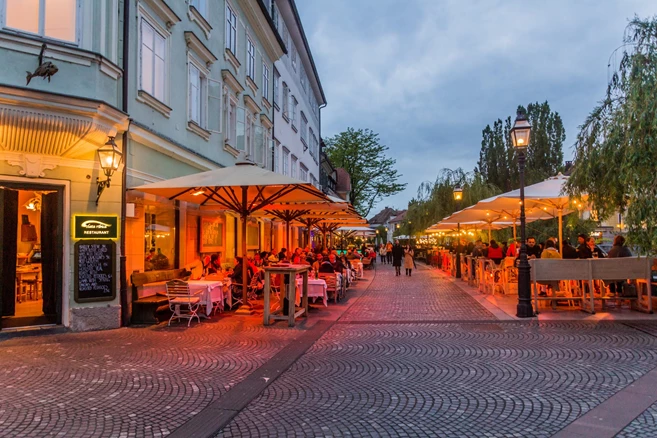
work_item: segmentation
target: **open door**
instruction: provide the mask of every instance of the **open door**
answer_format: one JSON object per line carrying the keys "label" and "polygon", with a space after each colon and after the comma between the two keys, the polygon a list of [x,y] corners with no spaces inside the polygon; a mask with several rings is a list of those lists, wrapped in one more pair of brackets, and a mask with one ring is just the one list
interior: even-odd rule
{"label": "open door", "polygon": [[0,250],[0,315],[4,316],[14,316],[15,312],[16,294],[17,234],[18,224],[18,191],[7,188],[0,188],[0,237],[2,237],[2,250]]}
{"label": "open door", "polygon": [[62,273],[63,223],[63,196],[61,190],[42,195],[41,226],[42,268],[43,284],[42,288],[43,304],[43,313],[48,318],[50,323],[62,324]]}

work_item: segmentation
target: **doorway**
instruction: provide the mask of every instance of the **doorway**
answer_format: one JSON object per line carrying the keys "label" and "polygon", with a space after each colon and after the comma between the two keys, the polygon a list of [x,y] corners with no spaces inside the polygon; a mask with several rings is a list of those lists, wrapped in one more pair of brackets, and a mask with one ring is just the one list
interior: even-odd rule
{"label": "doorway", "polygon": [[0,233],[3,249],[0,253],[0,315],[2,315],[1,328],[10,328],[62,323],[63,279],[63,230],[64,188],[60,186],[6,182],[0,182]]}

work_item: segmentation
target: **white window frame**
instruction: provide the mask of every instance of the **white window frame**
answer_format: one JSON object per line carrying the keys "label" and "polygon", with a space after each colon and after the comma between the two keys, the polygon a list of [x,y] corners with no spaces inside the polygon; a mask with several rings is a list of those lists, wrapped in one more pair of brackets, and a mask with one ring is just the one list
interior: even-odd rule
{"label": "white window frame", "polygon": [[281,173],[280,164],[280,144],[276,141],[274,141],[273,148],[273,153],[274,167],[273,171],[276,173]]}
{"label": "white window frame", "polygon": [[[188,121],[195,123],[203,129],[207,129],[208,111],[208,82],[209,72],[200,62],[196,61],[193,57],[189,56],[188,61],[187,77],[188,91],[187,107]],[[198,120],[195,120],[192,114],[192,75],[193,71],[198,72],[199,81],[198,88],[199,109]]]}
{"label": "white window frame", "polygon": [[293,41],[292,40],[290,45],[291,59],[291,63],[292,67],[295,72],[297,71],[297,52]]}
{"label": "white window frame", "polygon": [[299,166],[299,178],[301,181],[308,182],[308,168],[302,163],[300,163]]}
{"label": "white window frame", "polygon": [[269,100],[269,66],[263,60],[262,67],[262,95],[265,99]]}
{"label": "white window frame", "polygon": [[298,158],[293,154],[292,153],[290,160],[290,175],[292,178],[297,179],[297,168]]}
{"label": "white window frame", "polygon": [[314,132],[312,128],[313,127],[308,127],[308,140],[310,143],[309,147],[310,153],[310,155],[314,158],[312,159],[316,159],[315,151],[314,136]]}
{"label": "white window frame", "polygon": [[280,80],[280,74],[276,68],[274,66],[273,94],[273,101],[274,105],[278,108],[278,103],[280,100],[280,88],[279,84]]}
{"label": "white window frame", "polygon": [[291,118],[290,116],[292,126],[296,128],[297,116],[298,102],[294,95],[291,95]]}
{"label": "white window frame", "polygon": [[226,143],[236,150],[237,146],[236,142],[237,132],[237,110],[239,101],[235,95],[228,87],[224,86],[223,96],[224,100],[223,104],[224,118],[223,126],[224,136],[224,142]]}
{"label": "white window frame", "polygon": [[285,82],[282,83],[283,87],[283,115],[284,117],[289,119],[290,101],[290,91],[289,87]]}
{"label": "white window frame", "polygon": [[283,175],[288,176],[289,176],[290,156],[290,151],[285,147],[283,147],[282,162],[283,171]]}
{"label": "white window frame", "polygon": [[246,71],[247,75],[251,80],[255,81],[256,63],[255,65],[256,57],[256,50],[255,45],[252,40],[250,36],[247,36],[246,53],[247,68]]}
{"label": "white window frame", "polygon": [[82,6],[83,0],[75,0],[75,24],[74,41],[57,38],[45,35],[45,7],[47,0],[39,0],[39,9],[38,30],[36,33],[17,28],[11,27],[7,24],[7,4],[6,0],[0,0],[0,22],[2,29],[10,30],[17,33],[34,36],[38,36],[40,38],[60,42],[69,45],[80,46],[82,38]]}
{"label": "white window frame", "polygon": [[225,24],[226,28],[225,37],[225,48],[231,52],[232,54],[236,56],[237,48],[237,28],[238,24],[237,15],[227,1],[226,3],[226,17]]}
{"label": "white window frame", "polygon": [[308,125],[308,121],[303,111],[301,111],[300,114],[300,137],[303,142],[308,146],[307,131]]}
{"label": "white window frame", "polygon": [[[168,104],[169,90],[168,84],[169,78],[168,72],[169,70],[169,55],[170,35],[156,20],[152,19],[144,14],[140,14],[139,21],[139,30],[138,34],[139,42],[139,55],[138,72],[139,90],[143,91],[155,99],[165,104]],[[154,34],[160,36],[164,41],[164,52],[163,82],[163,95],[161,98],[155,95],[154,89],[155,85],[155,69],[153,65],[153,90],[146,90],[143,85],[143,71],[142,67],[143,53],[143,28],[144,24],[148,26],[153,30]]]}

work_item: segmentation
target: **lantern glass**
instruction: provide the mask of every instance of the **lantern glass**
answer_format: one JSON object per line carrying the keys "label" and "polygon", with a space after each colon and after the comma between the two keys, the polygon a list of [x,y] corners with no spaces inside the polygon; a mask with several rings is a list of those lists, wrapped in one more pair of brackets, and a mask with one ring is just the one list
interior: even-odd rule
{"label": "lantern glass", "polygon": [[462,199],[462,194],[463,196],[462,189],[458,186],[454,188],[453,192],[454,200],[457,201],[461,201]]}
{"label": "lantern glass", "polygon": [[512,142],[514,147],[518,149],[526,149],[529,145],[531,129],[531,125],[524,115],[519,111],[513,127],[511,130],[511,136]]}
{"label": "lantern glass", "polygon": [[122,154],[114,141],[114,137],[110,137],[105,145],[98,149],[98,155],[99,163],[105,175],[109,178],[119,168],[122,158]]}

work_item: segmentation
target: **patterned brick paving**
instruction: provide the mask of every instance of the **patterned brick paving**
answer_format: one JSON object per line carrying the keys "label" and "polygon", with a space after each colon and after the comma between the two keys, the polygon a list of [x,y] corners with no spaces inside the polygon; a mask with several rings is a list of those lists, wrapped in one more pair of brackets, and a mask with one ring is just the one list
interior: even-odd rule
{"label": "patterned brick paving", "polygon": [[[343,436],[548,437],[652,369],[657,361],[657,338],[622,324],[575,322],[543,323],[490,322],[474,323],[399,323],[394,319],[409,320],[413,316],[414,305],[401,313],[371,304],[376,297],[396,299],[395,294],[405,292],[394,277],[382,275],[380,268],[370,291],[351,308],[344,323],[333,326],[309,351],[271,385],[229,424],[217,437],[260,436]],[[460,297],[445,280],[431,279],[425,270],[411,280],[401,277],[407,286],[406,295],[421,297],[417,302],[437,308],[437,314],[421,314],[422,318],[437,320],[445,314],[454,319],[471,319],[485,312]],[[439,294],[448,294],[443,298],[430,298],[427,292],[433,281]],[[357,321],[358,317],[373,320],[370,324]]]}
{"label": "patterned brick paving", "polygon": [[654,404],[625,428],[622,432],[617,435],[617,438],[652,438],[657,437],[657,404]]}
{"label": "patterned brick paving", "polygon": [[270,358],[286,344],[303,332],[301,328],[290,329],[282,324],[264,328],[261,318],[248,318],[231,316],[203,322],[189,329],[185,326],[125,329],[101,332],[10,339],[0,343],[0,437],[43,437],[47,436],[80,437],[125,437],[129,436],[160,437],[170,433]]}
{"label": "patterned brick paving", "polygon": [[494,316],[475,301],[472,297],[465,293],[444,276],[428,269],[415,270],[412,277],[401,276],[395,277],[393,269],[389,265],[378,266],[376,278],[366,293],[358,299],[357,305],[351,307],[340,320],[361,322],[376,321],[422,321],[489,320],[495,320]]}

